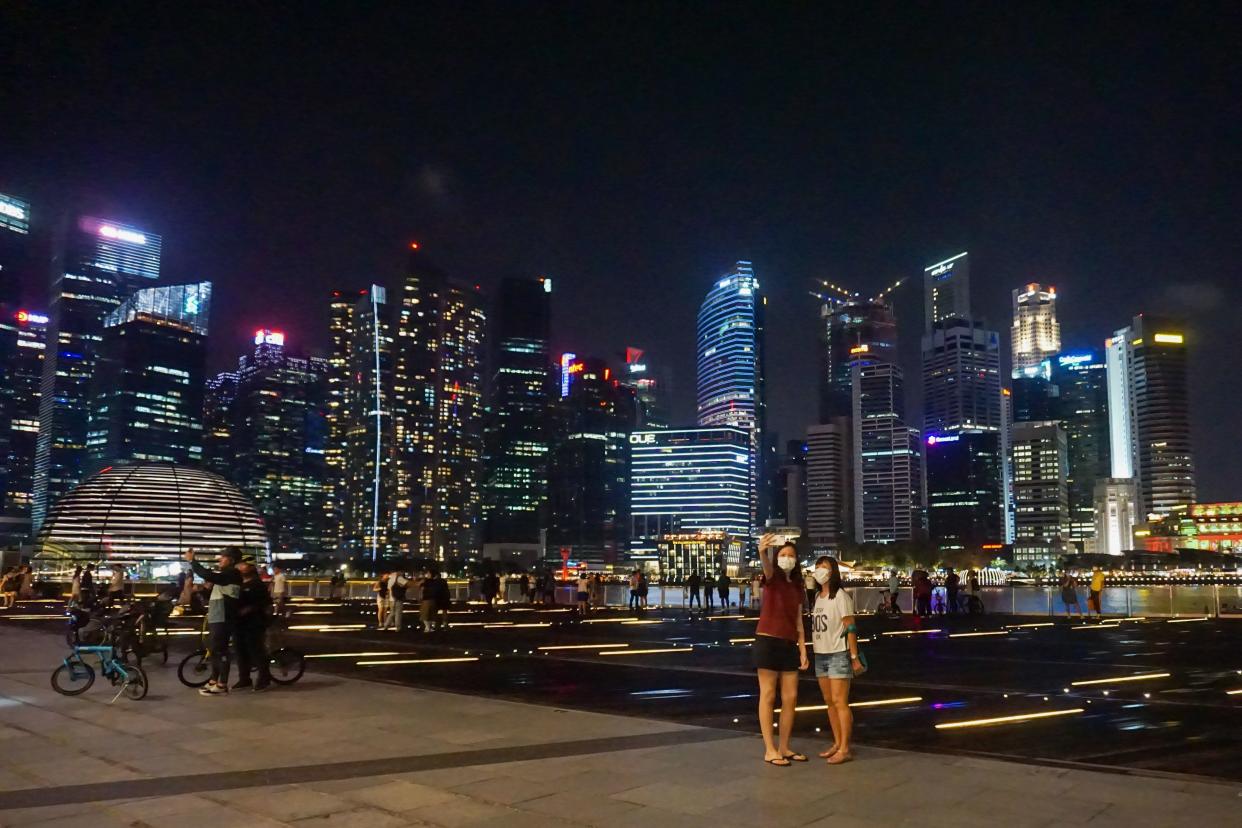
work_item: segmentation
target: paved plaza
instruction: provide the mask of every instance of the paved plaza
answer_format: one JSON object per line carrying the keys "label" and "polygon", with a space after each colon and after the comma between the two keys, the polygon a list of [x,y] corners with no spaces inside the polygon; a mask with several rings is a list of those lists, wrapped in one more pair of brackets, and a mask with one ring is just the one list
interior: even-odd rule
{"label": "paved plaza", "polygon": [[[64,649],[56,633],[8,624],[0,633],[0,825],[78,826],[329,826],[474,825],[719,826],[723,825],[926,826],[1162,826],[1231,824],[1242,805],[1242,786],[1170,774],[1119,774],[859,745],[857,761],[833,768],[816,761],[787,768],[764,766],[758,737],[743,731],[513,702],[466,693],[436,691],[312,670],[298,685],[269,693],[203,697],[177,683],[172,667],[151,666],[152,688],[147,700],[108,702],[112,695],[99,685],[79,698],[60,697],[49,686],[48,675]],[[794,745],[813,755],[822,743],[798,737]]]}

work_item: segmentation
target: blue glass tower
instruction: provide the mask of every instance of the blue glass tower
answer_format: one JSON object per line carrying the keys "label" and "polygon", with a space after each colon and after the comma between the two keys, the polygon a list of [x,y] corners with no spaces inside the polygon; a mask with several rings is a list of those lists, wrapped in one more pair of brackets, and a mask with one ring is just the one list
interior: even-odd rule
{"label": "blue glass tower", "polygon": [[751,526],[760,525],[765,515],[765,504],[760,502],[758,481],[763,479],[760,448],[765,425],[765,406],[763,340],[765,299],[762,295],[750,261],[738,261],[732,271],[717,280],[701,305],[697,325],[697,419],[700,426],[727,426],[740,429],[750,435],[750,510]]}

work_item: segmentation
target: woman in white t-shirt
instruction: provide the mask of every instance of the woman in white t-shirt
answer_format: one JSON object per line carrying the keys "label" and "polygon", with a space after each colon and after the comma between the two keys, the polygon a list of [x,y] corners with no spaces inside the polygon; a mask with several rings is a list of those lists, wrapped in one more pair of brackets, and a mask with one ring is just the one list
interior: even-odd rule
{"label": "woman in white t-shirt", "polygon": [[820,754],[830,764],[840,764],[854,759],[849,745],[852,733],[852,714],[849,707],[849,691],[852,678],[864,670],[858,655],[857,634],[850,629],[854,624],[854,606],[852,597],[843,587],[837,559],[822,555],[816,562],[812,575],[819,588],[812,610],[812,638],[816,676],[827,708],[829,722],[834,739],[833,746]]}

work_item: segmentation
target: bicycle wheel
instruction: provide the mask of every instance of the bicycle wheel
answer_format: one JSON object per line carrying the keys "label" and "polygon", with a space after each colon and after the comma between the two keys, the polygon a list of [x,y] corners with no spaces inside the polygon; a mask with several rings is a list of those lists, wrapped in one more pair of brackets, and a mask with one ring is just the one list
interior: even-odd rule
{"label": "bicycle wheel", "polygon": [[211,668],[207,651],[202,648],[191,653],[183,659],[178,668],[178,678],[186,686],[196,688],[206,685],[210,678]]}
{"label": "bicycle wheel", "polygon": [[88,690],[93,684],[95,680],[95,671],[83,661],[74,661],[69,663],[65,663],[56,668],[51,676],[51,686],[58,693],[68,696],[76,696]]}
{"label": "bicycle wheel", "polygon": [[149,689],[147,675],[144,669],[140,666],[126,666],[127,677],[122,691],[126,698],[133,700],[140,700],[146,696]]}
{"label": "bicycle wheel", "polygon": [[305,667],[305,657],[301,652],[288,648],[280,648],[270,654],[270,672],[273,681],[279,684],[286,685],[296,682],[303,674]]}

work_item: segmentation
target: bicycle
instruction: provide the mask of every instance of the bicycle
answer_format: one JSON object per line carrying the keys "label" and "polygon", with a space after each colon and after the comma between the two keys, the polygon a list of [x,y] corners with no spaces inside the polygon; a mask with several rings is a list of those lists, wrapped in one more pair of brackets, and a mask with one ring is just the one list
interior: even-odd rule
{"label": "bicycle", "polygon": [[[283,685],[289,685],[300,679],[305,669],[305,655],[299,651],[283,645],[283,619],[274,617],[268,631],[270,643],[281,643],[282,646],[268,650],[269,671],[274,682]],[[204,620],[199,648],[192,652],[183,659],[178,668],[178,678],[187,687],[198,688],[206,685],[210,678],[211,668],[211,651],[206,645],[207,622]],[[230,663],[230,656],[225,652],[224,659],[226,665]]]}
{"label": "bicycle", "polygon": [[82,654],[92,654],[98,656],[100,663],[100,672],[116,687],[119,683],[120,687],[110,704],[123,694],[131,700],[142,700],[147,694],[149,686],[147,675],[141,666],[128,664],[119,658],[114,645],[86,645],[78,644],[73,646],[72,651],[53,672],[50,679],[52,689],[65,696],[76,696],[82,694],[92,686],[96,679],[96,672],[86,661]]}

